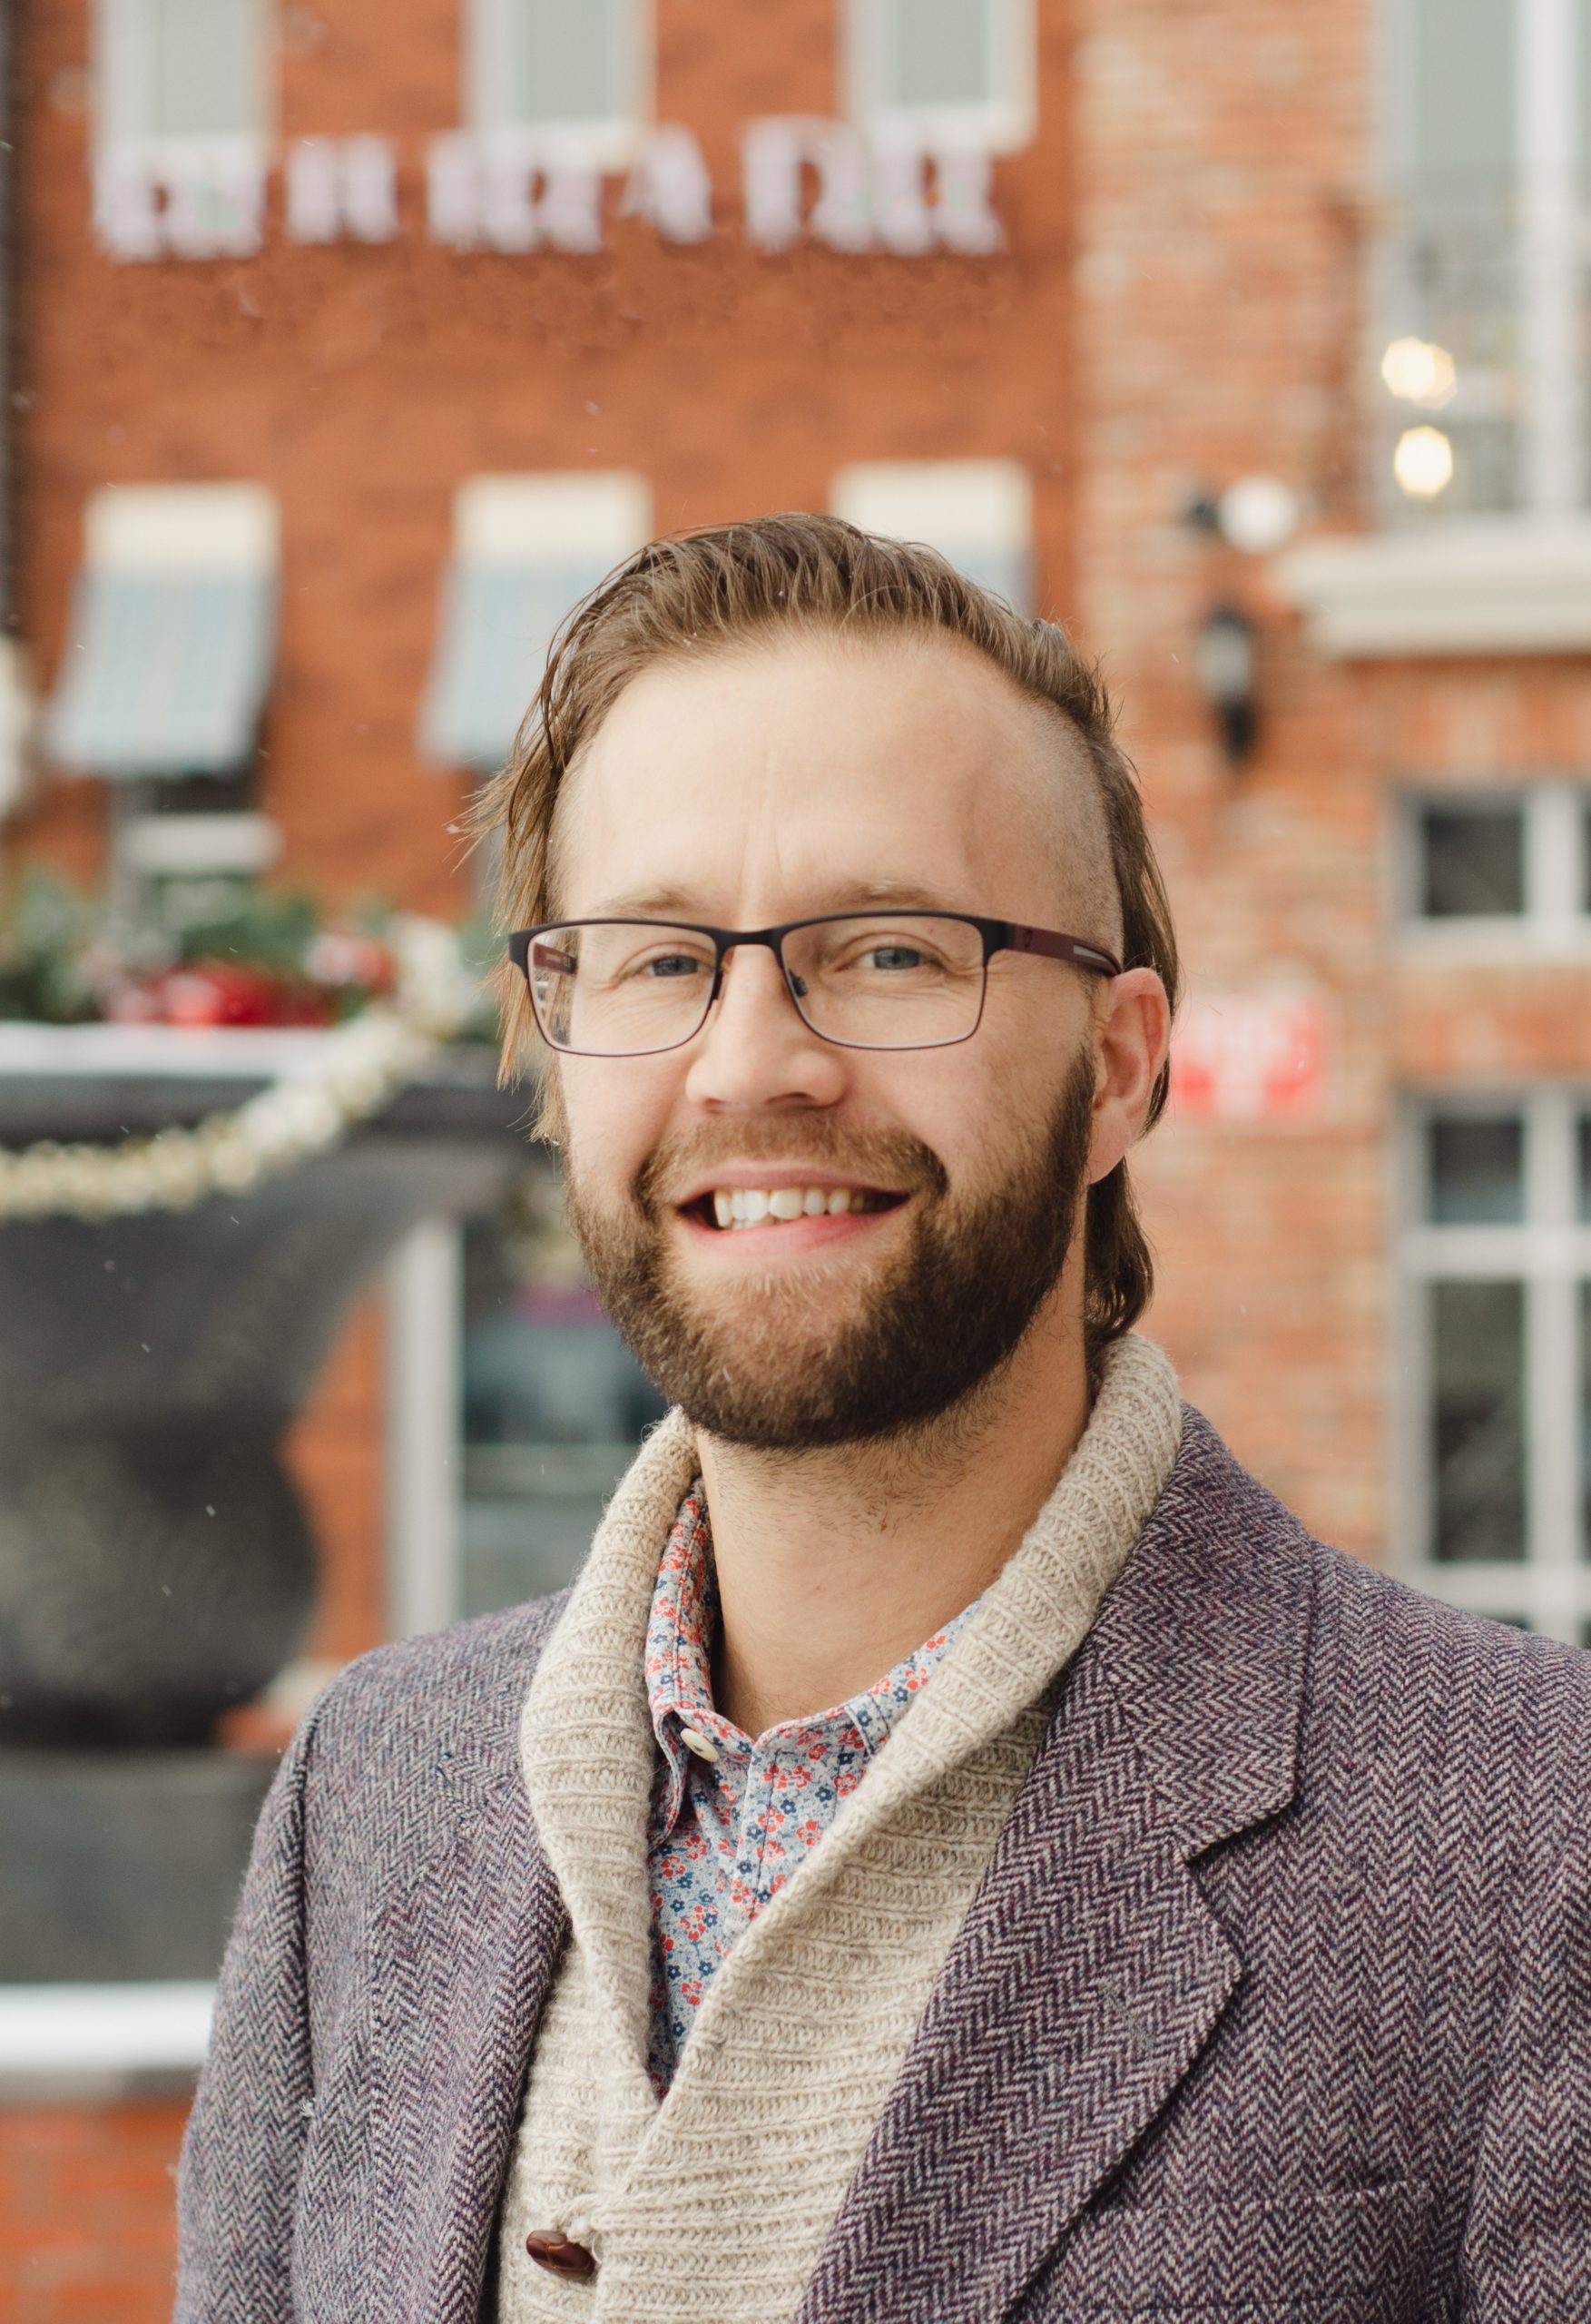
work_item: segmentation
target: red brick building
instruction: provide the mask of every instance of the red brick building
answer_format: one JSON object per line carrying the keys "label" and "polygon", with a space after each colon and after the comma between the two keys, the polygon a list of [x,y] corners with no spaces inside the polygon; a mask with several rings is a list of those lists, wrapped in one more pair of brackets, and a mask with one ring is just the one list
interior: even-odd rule
{"label": "red brick building", "polygon": [[[457,916],[473,899],[454,828],[476,773],[500,757],[548,628],[575,595],[646,531],[800,505],[928,537],[1105,657],[1179,911],[1190,985],[1177,1106],[1137,1165],[1163,1275],[1152,1325],[1238,1452],[1322,1533],[1472,1606],[1577,1639],[1591,1622],[1591,694],[1583,237],[1591,177],[1591,15],[1564,0],[1345,0],[1308,11],[1260,0],[791,0],[774,20],[693,0],[24,0],[15,38],[15,517],[19,625],[45,708],[38,776],[0,850],[113,884],[256,872]],[[328,1553],[311,1664],[551,1578],[576,1541],[645,1401],[592,1318],[535,1181],[515,1217],[420,1234],[349,1328],[293,1448]],[[163,2313],[149,2159],[175,2146],[175,2100],[103,2112],[0,2112],[0,2317],[146,2319]],[[98,2172],[138,2214],[125,2236]]]}

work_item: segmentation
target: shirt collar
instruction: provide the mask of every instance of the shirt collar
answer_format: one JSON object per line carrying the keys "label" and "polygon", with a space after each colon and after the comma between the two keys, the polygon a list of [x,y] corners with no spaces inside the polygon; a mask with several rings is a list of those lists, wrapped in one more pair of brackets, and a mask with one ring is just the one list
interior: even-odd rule
{"label": "shirt collar", "polygon": [[[711,1658],[720,1616],[705,1493],[698,1477],[682,1501],[660,1561],[646,1635],[644,1669],[652,1722],[662,1764],[662,1830],[672,1831],[682,1808],[694,1757],[681,1738],[687,1728],[717,1748],[720,1780],[728,1779],[750,1759],[756,1743],[714,1708]],[[832,1748],[857,1735],[869,1758],[878,1753],[973,1610],[970,1605],[872,1685],[832,1709],[781,1724],[758,1741],[795,1748]]]}

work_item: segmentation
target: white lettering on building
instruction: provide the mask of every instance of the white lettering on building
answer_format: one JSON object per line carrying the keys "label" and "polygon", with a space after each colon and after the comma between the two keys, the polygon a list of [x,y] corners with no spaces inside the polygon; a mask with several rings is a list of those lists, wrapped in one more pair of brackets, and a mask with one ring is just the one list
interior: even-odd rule
{"label": "white lettering on building", "polygon": [[[807,240],[846,253],[882,251],[907,257],[939,249],[982,256],[1001,249],[1005,236],[993,207],[990,158],[969,152],[935,153],[864,135],[845,123],[792,114],[751,121],[741,133],[743,234],[755,249],[776,253]],[[567,143],[530,131],[450,132],[431,138],[426,155],[426,233],[432,241],[460,250],[594,251],[604,246],[604,176]],[[270,162],[257,140],[221,139],[127,144],[103,150],[95,164],[93,221],[100,244],[118,261],[253,255],[264,243]],[[283,231],[303,244],[393,241],[401,231],[397,152],[390,139],[368,135],[296,140],[282,162]],[[663,124],[647,134],[613,205],[615,216],[639,218],[670,243],[698,244],[713,231],[712,180],[697,138],[680,124]]]}

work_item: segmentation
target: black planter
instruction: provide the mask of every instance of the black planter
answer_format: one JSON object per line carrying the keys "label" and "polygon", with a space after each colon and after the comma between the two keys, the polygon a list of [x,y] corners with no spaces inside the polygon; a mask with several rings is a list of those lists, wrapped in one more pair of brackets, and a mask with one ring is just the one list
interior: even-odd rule
{"label": "black planter", "polygon": [[[0,1225],[0,1741],[75,1745],[196,1743],[207,1738],[220,1711],[260,1691],[300,1644],[314,1592],[315,1545],[278,1450],[351,1303],[387,1254],[419,1219],[486,1203],[524,1154],[523,1102],[496,1093],[485,1053],[445,1057],[433,1078],[408,1089],[336,1152],[268,1179],[248,1195],[210,1198],[188,1212],[151,1212],[93,1225],[64,1217]],[[0,1077],[0,1140],[13,1148],[42,1137],[96,1141],[197,1119],[247,1098],[259,1082],[97,1074]]]}
{"label": "black planter", "polygon": [[[428,1072],[332,1154],[266,1180],[252,1193],[93,1225],[67,1218],[0,1224],[0,1981],[205,1977],[215,1970],[270,1761],[205,1748],[219,1712],[258,1693],[300,1646],[311,1607],[317,1556],[304,1511],[280,1463],[280,1446],[350,1305],[394,1245],[421,1218],[485,1206],[525,1158],[525,1100],[499,1095],[485,1052],[442,1052]],[[174,1036],[126,1039],[143,1070],[118,1070],[119,1036],[63,1036],[48,1071],[26,1069],[33,1037],[0,1026],[0,1144],[15,1149],[41,1138],[108,1144],[241,1104],[277,1069],[270,1037],[227,1037],[223,1072],[160,1071]]]}

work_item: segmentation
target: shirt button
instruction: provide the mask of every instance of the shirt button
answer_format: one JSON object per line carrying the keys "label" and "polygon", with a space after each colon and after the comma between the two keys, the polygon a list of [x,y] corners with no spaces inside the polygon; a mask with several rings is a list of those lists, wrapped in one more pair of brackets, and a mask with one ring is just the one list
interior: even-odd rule
{"label": "shirt button", "polygon": [[588,2280],[596,2273],[596,2260],[592,2252],[559,2230],[531,2230],[525,2240],[525,2250],[535,2263],[555,2275],[573,2280]]}
{"label": "shirt button", "polygon": [[692,1755],[708,1765],[715,1764],[721,1757],[719,1748],[712,1740],[692,1727],[683,1725],[680,1731],[681,1741]]}

